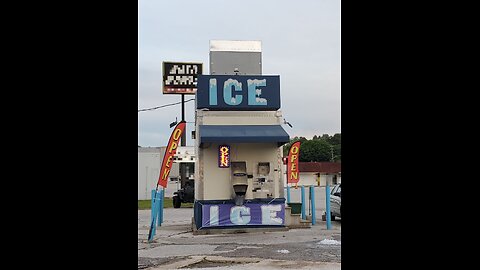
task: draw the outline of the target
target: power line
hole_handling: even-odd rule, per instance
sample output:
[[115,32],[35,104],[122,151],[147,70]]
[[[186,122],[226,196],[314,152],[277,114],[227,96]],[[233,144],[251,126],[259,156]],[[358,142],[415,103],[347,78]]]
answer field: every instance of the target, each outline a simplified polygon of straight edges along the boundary
[[[182,103],[181,101],[179,102],[173,103],[160,106],[146,109],[141,109],[137,111],[139,112],[153,110],[154,110],[170,106],[181,104]],[[196,99],[188,99],[190,100],[186,100],[185,103],[191,101]]]

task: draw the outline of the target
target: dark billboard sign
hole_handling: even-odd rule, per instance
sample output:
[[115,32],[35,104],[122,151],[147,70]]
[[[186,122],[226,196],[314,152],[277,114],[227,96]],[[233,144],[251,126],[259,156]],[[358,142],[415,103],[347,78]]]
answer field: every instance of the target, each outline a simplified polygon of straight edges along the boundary
[[163,62],[163,94],[195,94],[197,89],[197,85],[198,75],[202,75],[202,63],[169,62]]

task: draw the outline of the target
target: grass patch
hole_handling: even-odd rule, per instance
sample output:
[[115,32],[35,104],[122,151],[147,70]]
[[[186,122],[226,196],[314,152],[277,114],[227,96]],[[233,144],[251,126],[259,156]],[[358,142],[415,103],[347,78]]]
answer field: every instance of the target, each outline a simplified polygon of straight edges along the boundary
[[[151,209],[151,200],[138,200],[138,210],[140,210]],[[168,197],[165,197],[164,200],[164,208],[173,208],[173,199]],[[182,203],[181,206],[181,208],[193,208],[193,203]]]
[[150,209],[151,207],[151,200],[138,200],[138,208],[139,210]]

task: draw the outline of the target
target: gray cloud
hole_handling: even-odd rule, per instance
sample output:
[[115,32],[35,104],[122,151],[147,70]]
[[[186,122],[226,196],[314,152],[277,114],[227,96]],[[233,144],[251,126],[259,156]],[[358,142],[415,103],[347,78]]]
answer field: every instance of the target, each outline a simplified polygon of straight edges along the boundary
[[[290,135],[310,137],[326,133],[330,134],[341,132],[340,111],[340,1],[335,0],[305,1],[287,1],[271,0],[257,1],[249,0],[236,3],[220,0],[184,1],[139,0],[138,68],[138,109],[153,107],[180,101],[180,95],[162,95],[161,90],[162,61],[204,62],[204,74],[208,74],[209,39],[262,40],[263,74],[280,74],[282,108],[285,118],[293,124],[294,128],[284,127]],[[138,144],[144,146],[158,146],[166,144],[171,132],[168,125],[177,117],[181,118],[180,105],[152,111],[142,112],[138,114]],[[194,103],[189,101],[186,105],[186,121],[194,121]],[[194,124],[187,124],[187,144],[192,145],[190,134]],[[195,96],[185,96],[189,99]]]

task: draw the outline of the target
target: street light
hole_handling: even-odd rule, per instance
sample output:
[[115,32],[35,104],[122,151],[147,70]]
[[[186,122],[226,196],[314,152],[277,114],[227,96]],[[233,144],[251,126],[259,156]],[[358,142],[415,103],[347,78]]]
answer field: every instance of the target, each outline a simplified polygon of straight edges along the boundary
[[170,129],[171,128],[175,126],[175,124],[176,126],[178,122],[177,121],[177,117],[176,120],[174,122],[170,123],[169,127],[170,125]]
[[284,120],[284,124],[286,124],[292,128],[294,127],[290,124],[290,123],[285,120],[287,119],[282,119]]

